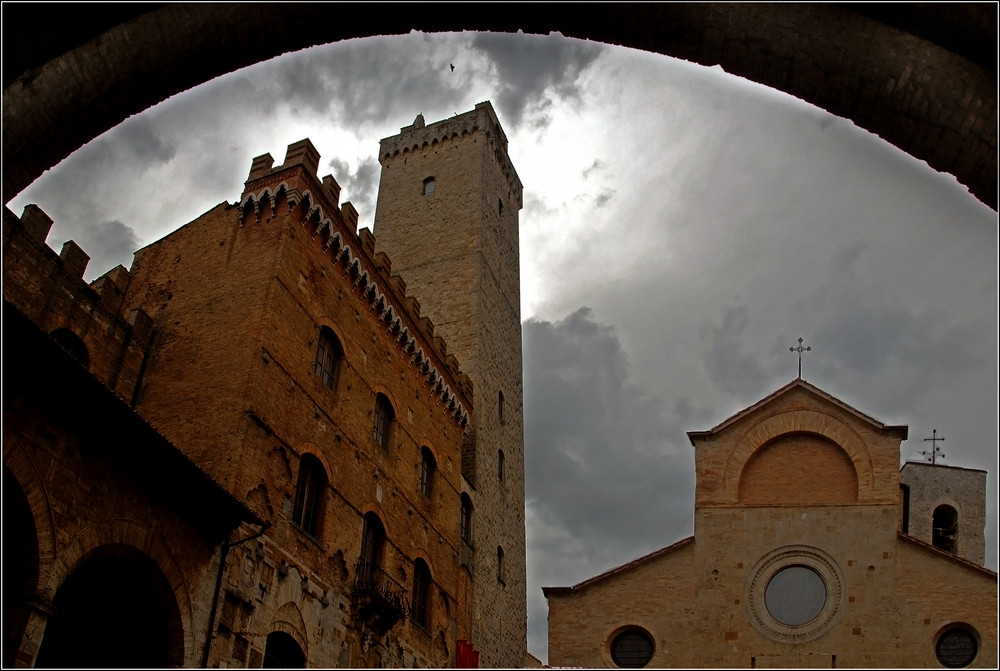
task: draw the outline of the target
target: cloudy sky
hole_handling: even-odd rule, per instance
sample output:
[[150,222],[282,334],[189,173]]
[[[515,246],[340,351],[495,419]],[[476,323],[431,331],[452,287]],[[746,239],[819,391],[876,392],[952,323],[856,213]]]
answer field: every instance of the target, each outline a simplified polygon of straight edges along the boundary
[[796,356],[788,348],[804,337],[803,377],[880,421],[911,427],[900,458],[920,459],[934,428],[943,437],[944,463],[990,470],[987,565],[997,569],[998,319],[998,220],[960,185],[838,117],[723,72],[659,56],[562,38],[470,34],[414,34],[317,47],[242,70],[170,99],[92,141],[8,204],[15,213],[32,201],[56,220],[48,243],[56,249],[72,237],[92,256],[88,280],[131,258],[132,253],[221,202],[238,200],[252,157],[269,151],[280,163],[288,144],[309,136],[322,155],[321,174],[333,173],[368,227],[372,223],[378,176],[377,144],[422,113],[430,124],[491,99],[508,136],[510,154],[525,187],[525,205],[520,214],[524,346],[530,651],[546,660],[546,605],[539,587],[571,585],[692,533],[694,475],[688,431],[708,429],[796,377]]

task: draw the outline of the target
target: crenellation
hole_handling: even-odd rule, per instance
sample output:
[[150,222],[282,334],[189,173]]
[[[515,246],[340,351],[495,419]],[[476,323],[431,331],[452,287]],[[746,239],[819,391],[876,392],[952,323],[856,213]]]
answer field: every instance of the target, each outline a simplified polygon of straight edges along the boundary
[[90,260],[89,255],[80,248],[72,239],[64,243],[59,256],[62,262],[63,267],[68,274],[77,278],[82,279]]
[[20,220],[21,224],[27,232],[30,237],[40,243],[44,244],[54,222],[41,208],[34,204],[29,204],[24,207]]

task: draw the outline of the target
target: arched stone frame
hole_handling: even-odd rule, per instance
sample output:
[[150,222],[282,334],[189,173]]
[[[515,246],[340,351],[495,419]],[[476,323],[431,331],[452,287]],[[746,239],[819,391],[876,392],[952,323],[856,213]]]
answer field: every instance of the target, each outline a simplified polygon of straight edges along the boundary
[[271,617],[271,621],[264,635],[277,631],[289,635],[299,646],[309,661],[308,628],[298,606],[292,602],[286,602],[275,610]]
[[[328,481],[330,481],[333,470],[331,465],[324,452],[316,443],[306,442],[298,445],[298,455],[300,462],[303,457],[308,454],[317,458],[327,475]],[[297,478],[297,470],[296,475]]]
[[53,566],[48,587],[53,597],[63,583],[86,559],[92,552],[106,545],[120,544],[132,547],[149,557],[159,569],[171,587],[180,616],[184,666],[193,666],[197,664],[193,638],[194,626],[193,606],[183,572],[164,539],[148,527],[134,520],[117,518],[103,521],[84,528],[73,537],[60,552]]
[[721,496],[726,500],[734,503],[738,501],[740,479],[745,466],[756,452],[776,438],[793,433],[812,433],[830,440],[846,452],[853,464],[858,477],[858,502],[871,501],[874,471],[870,450],[861,436],[852,428],[834,415],[815,410],[791,410],[766,417],[746,430],[738,439],[726,462],[723,477],[723,489]]
[[4,439],[4,466],[9,470],[24,492],[28,506],[34,519],[38,554],[38,583],[36,587],[36,594],[39,599],[51,604],[56,590],[49,588],[52,582],[51,577],[57,551],[55,533],[55,525],[49,500],[42,480],[34,464],[19,439],[5,432]]
[[298,451],[299,462],[292,480],[292,489],[287,493],[291,496],[293,515],[292,523],[297,526],[299,522],[294,519],[298,503],[300,481],[304,461],[307,456],[315,458],[323,472],[322,474],[323,482],[317,493],[317,501],[315,513],[317,517],[315,529],[311,532],[301,527],[297,527],[308,534],[315,540],[319,541],[325,537],[325,526],[330,517],[329,507],[331,502],[329,492],[332,486],[332,471],[324,453],[316,444],[307,442],[300,445]]

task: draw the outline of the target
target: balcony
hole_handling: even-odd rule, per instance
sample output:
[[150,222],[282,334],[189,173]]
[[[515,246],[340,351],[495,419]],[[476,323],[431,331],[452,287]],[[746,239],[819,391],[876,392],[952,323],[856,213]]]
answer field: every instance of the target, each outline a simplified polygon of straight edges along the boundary
[[387,631],[397,622],[408,614],[409,608],[405,588],[377,565],[358,561],[352,593],[356,615],[379,633]]

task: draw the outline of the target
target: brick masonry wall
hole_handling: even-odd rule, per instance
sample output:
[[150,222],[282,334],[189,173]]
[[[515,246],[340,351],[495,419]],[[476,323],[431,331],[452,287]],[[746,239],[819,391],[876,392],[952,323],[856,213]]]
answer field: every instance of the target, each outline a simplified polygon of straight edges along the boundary
[[[549,664],[561,666],[614,666],[609,649],[616,634],[631,626],[647,630],[655,641],[651,667],[937,667],[934,644],[942,630],[955,622],[970,625],[979,636],[980,652],[973,666],[990,667],[997,661],[996,574],[950,558],[898,534],[899,498],[885,500],[892,478],[891,462],[897,459],[901,434],[897,428],[883,426],[807,390],[793,387],[710,431],[695,433],[698,487],[704,495],[696,508],[694,537],[572,588],[549,588]],[[809,468],[825,464],[832,467],[834,477],[843,473],[843,464],[826,459],[824,453],[841,442],[832,440],[835,435],[861,440],[850,459],[860,478],[863,491],[859,501],[823,501],[831,491],[822,483],[817,490],[820,503],[803,499],[810,489],[793,485],[794,501],[772,502],[728,500],[728,484],[755,475],[780,485],[744,445],[748,436],[764,437],[763,443],[789,450],[788,459],[813,457],[804,474],[816,476]],[[821,615],[799,632],[769,623],[762,595],[771,575],[783,566],[801,564],[818,567],[828,591]],[[784,438],[764,429],[777,418],[791,433]],[[790,421],[789,412],[811,412]],[[762,488],[743,488],[762,495]]]
[[[310,207],[320,205],[333,228],[392,303],[412,335],[465,407],[472,409],[443,352],[403,309],[405,296],[376,270],[377,264],[352,229],[330,190],[311,174],[307,151],[304,162],[252,171],[247,193],[284,183],[287,188],[274,207],[244,208],[222,205],[136,255],[134,287],[126,301],[148,306],[158,328],[140,399],[140,409],[272,526],[260,540],[233,553],[226,582],[229,615],[210,663],[245,664],[262,656],[268,632],[283,630],[300,643],[311,665],[445,666],[454,661],[456,632],[469,609],[458,601],[461,446],[464,431],[357,288],[354,276],[324,246],[331,234],[306,221]],[[387,639],[367,632],[352,607],[351,594],[365,513],[376,512],[385,526],[387,538],[382,566],[409,593],[417,557],[429,564],[432,580],[428,626],[423,629],[409,620],[396,625]],[[318,530],[308,535],[290,519],[301,459],[308,453],[320,460],[329,483],[322,491]],[[332,327],[345,351],[332,390],[313,373],[320,326]],[[371,440],[375,394],[386,394],[396,412],[387,452]],[[437,465],[431,499],[418,492],[419,460],[424,445],[434,454]],[[312,200],[289,204],[287,193],[308,194]]]
[[[398,135],[382,141],[380,159],[383,167],[375,221],[377,247],[388,252],[411,292],[419,298],[424,313],[430,316],[476,387],[475,480],[464,484],[474,503],[472,557],[472,642],[481,652],[483,666],[521,666],[526,655],[526,581],[523,501],[524,479],[518,232],[518,212],[521,207],[521,186],[506,154],[506,140],[489,103],[480,103],[473,111],[424,127],[421,119]],[[435,177],[434,193],[420,196],[425,178]],[[497,547],[504,551],[503,578],[497,578]],[[503,478],[499,472],[498,455],[502,449],[504,458]],[[499,415],[499,394],[504,398],[503,420]]]

